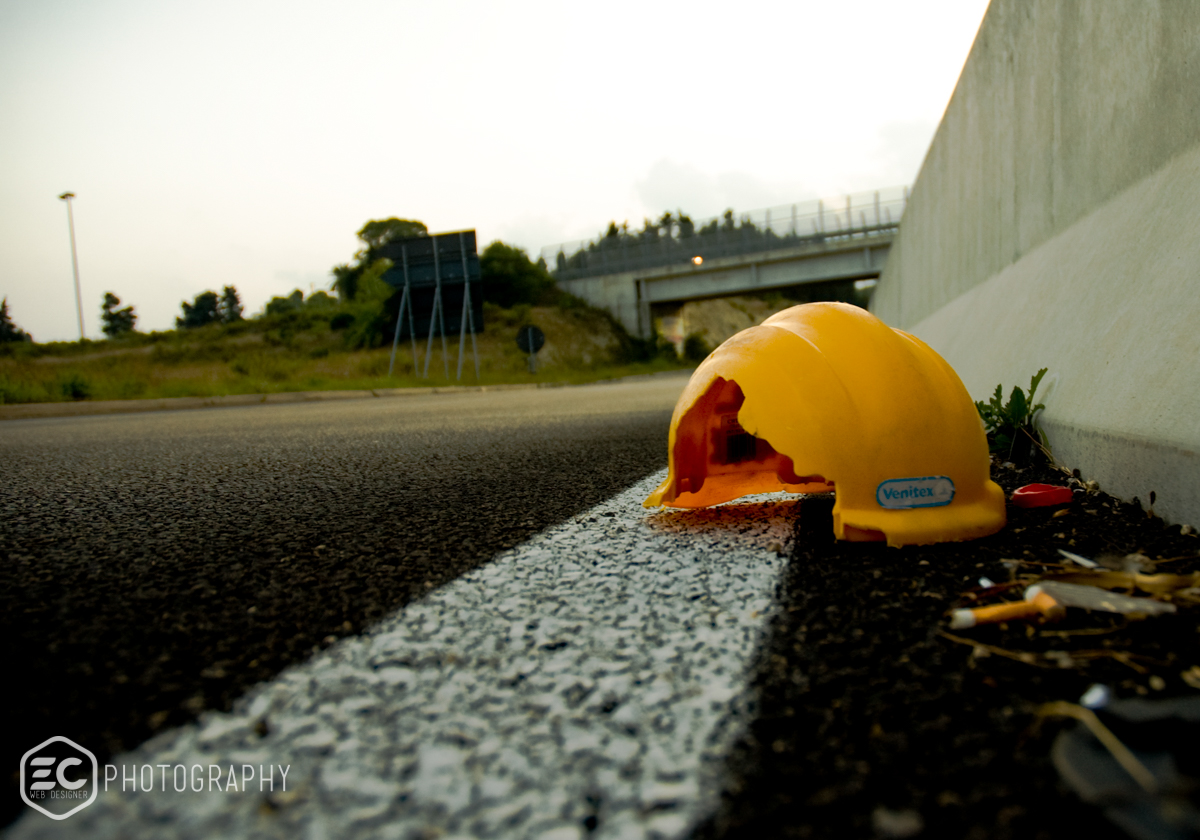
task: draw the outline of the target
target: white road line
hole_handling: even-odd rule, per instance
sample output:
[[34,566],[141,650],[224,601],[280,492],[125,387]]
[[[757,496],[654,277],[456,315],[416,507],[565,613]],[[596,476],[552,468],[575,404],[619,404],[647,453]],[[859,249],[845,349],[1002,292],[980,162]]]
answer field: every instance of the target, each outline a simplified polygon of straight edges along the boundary
[[[363,636],[347,639],[250,692],[231,714],[206,713],[196,724],[165,733],[111,762],[123,769],[94,805],[57,824],[32,810],[10,832],[13,838],[78,836],[114,838],[221,837],[340,838],[521,837],[549,839],[680,837],[714,809],[724,754],[746,721],[747,673],[770,612],[791,535],[790,503],[778,498],[705,510],[647,515],[639,503],[664,476],[659,473],[397,612]],[[136,766],[152,766],[152,791],[121,789],[121,778]],[[199,767],[202,792],[176,792],[175,766]],[[274,764],[274,792],[263,792],[259,772]],[[232,765],[239,789],[213,789],[213,775],[226,782]],[[255,727],[265,717],[270,731],[261,737]],[[290,766],[284,792],[279,766]],[[246,767],[255,775],[243,786]]]

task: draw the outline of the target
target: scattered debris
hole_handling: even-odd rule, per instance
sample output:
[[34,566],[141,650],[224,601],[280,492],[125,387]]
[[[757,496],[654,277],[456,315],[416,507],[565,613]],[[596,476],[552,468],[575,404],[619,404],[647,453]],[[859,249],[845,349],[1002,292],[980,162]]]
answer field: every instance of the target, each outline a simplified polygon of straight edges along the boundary
[[[1154,775],[1101,721],[1093,709],[1063,701],[1044,704],[1039,711],[1039,717],[1056,716],[1072,717],[1084,724],[1087,728],[1144,791],[1153,795],[1158,789],[1158,783]],[[1063,773],[1063,767],[1058,768]]]
[[1176,608],[1174,604],[1151,598],[1133,597],[1113,592],[1099,586],[1050,580],[1029,587],[1026,591],[1026,598],[1035,598],[1039,595],[1047,595],[1057,603],[1069,607],[1118,613],[1129,616],[1150,616],[1176,612]]
[[1099,564],[1095,561],[1077,554],[1062,549],[1058,549],[1058,553],[1064,557],[1086,568],[1093,569],[1098,568]]
[[954,610],[951,615],[950,628],[955,630],[968,628],[983,624],[999,623],[1008,621],[1039,617],[1049,621],[1058,620],[1065,612],[1064,607],[1051,596],[1042,592],[1034,585],[1025,590],[1024,600],[981,607]]
[[1200,736],[1200,696],[1161,700],[1115,699],[1107,686],[1094,685],[1086,692],[1079,705],[1060,701],[1043,705],[1038,716],[1069,716],[1084,724],[1059,733],[1051,750],[1052,762],[1064,781],[1086,802],[1102,807],[1106,817],[1137,840],[1169,840],[1196,836],[1200,831],[1200,810],[1194,800],[1197,785],[1195,753]]
[[1103,648],[1088,650],[1057,651],[1051,650],[1041,653],[1013,650],[958,636],[938,629],[940,636],[950,641],[972,647],[972,659],[980,659],[995,655],[1041,668],[1078,668],[1093,660],[1102,659],[1112,659],[1142,675],[1148,674],[1150,670],[1138,660],[1157,665],[1162,664],[1148,658],[1124,651]]
[[1089,687],[1080,699],[1080,705],[1085,708],[1093,710],[1106,706],[1112,697],[1111,689],[1106,685],[1095,683]]
[[1023,508],[1047,507],[1068,504],[1074,499],[1074,492],[1067,486],[1036,483],[1022,486],[1013,492],[1011,499],[1013,504]]
[[[1064,617],[1067,607],[1118,613],[1135,619],[1175,612],[1177,607],[1167,599],[1175,597],[1186,602],[1200,601],[1200,573],[1185,575],[1145,572],[1159,565],[1140,552],[1102,556],[1103,565],[1097,561],[1063,549],[1058,549],[1058,554],[1084,568],[1086,572],[1045,573],[1028,580],[1022,601],[1011,601],[985,606],[951,610],[950,629],[964,629],[980,625],[1027,619],[1057,621]],[[1012,579],[1009,584],[1017,583],[1016,570],[1024,563],[1020,561],[1004,560]],[[1113,592],[1113,590],[1142,590],[1154,597],[1134,597]],[[993,591],[1002,590],[987,578],[980,578],[980,586]],[[964,597],[976,599],[978,593],[964,593]],[[1163,563],[1182,557],[1159,561]]]
[[1045,621],[1057,621],[1064,617],[1066,607],[1105,611],[1135,617],[1143,617],[1175,612],[1176,605],[1151,598],[1138,598],[1115,593],[1099,585],[1090,585],[1053,580],[1044,580],[1026,587],[1023,600],[982,607],[954,610],[951,615],[950,629],[963,629],[982,624],[997,623],[1013,620],[1039,618]]
[[1143,554],[1135,552],[1123,555],[1109,554],[1097,555],[1096,562],[1101,566],[1110,570],[1137,573],[1149,573],[1155,571],[1156,563]]
[[[1036,727],[1036,712],[1044,703],[1079,699],[1094,683],[1103,685],[1112,699],[1200,696],[1199,610],[1200,541],[1114,497],[1077,493],[1067,518],[1050,519],[1055,508],[1008,508],[1008,527],[981,541],[894,550],[878,544],[818,542],[830,528],[805,515],[812,529],[798,523],[790,573],[783,586],[780,614],[756,680],[763,704],[748,741],[729,763],[739,793],[697,840],[755,836],[880,837],[872,816],[877,807],[915,810],[925,823],[921,837],[1084,837],[1096,840],[1122,835],[1101,812],[1065,786],[1050,757],[1058,733],[1075,726],[1139,795],[1145,793],[1075,718],[1047,718]],[[1069,608],[1060,622],[1016,621],[951,631],[947,610],[1019,600],[1028,586],[1047,579],[1082,584],[1085,578],[1119,594],[1173,603],[1177,612],[1138,621],[1119,613]],[[1007,467],[993,457],[993,478],[1007,493],[1030,482],[1067,483],[1050,466]],[[1130,571],[1116,561],[1134,553],[1149,559],[1150,571]],[[1099,711],[1100,720],[1132,751],[1141,749]],[[1056,553],[1059,547],[1098,562],[1091,570]],[[779,754],[772,746],[781,738],[794,748]],[[1200,744],[1191,753],[1200,762]]]

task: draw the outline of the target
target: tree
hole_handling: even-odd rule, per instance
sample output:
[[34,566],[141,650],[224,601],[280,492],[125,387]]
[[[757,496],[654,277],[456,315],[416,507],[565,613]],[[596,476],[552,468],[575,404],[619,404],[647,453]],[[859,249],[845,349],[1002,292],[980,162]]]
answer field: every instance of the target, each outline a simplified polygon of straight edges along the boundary
[[374,265],[378,257],[378,251],[385,245],[393,241],[411,237],[428,235],[428,228],[423,222],[392,217],[384,220],[369,220],[356,234],[366,247],[355,253],[353,263],[336,265],[330,270],[334,278],[332,287],[343,302],[353,300],[357,297],[360,280],[364,272]]
[[681,210],[678,210],[676,216],[679,227],[679,239],[687,239],[694,235],[695,231],[695,225],[691,218]]
[[224,286],[218,305],[219,320],[223,323],[232,323],[243,319],[243,307],[235,286]]
[[659,228],[657,223],[647,217],[644,218],[643,229],[637,234],[642,241],[649,243],[657,242],[659,235]]
[[367,247],[367,262],[373,261],[377,251],[384,245],[392,241],[412,237],[428,235],[428,230],[425,224],[419,221],[401,219],[393,217],[383,220],[370,220],[357,232],[357,236]]
[[496,240],[486,247],[480,257],[480,264],[483,300],[507,308],[520,304],[535,304],[545,302],[555,288],[554,281],[544,267],[532,262],[525,250]]
[[7,300],[5,297],[0,303],[0,343],[32,341],[32,337],[27,333],[15,325],[8,312]]
[[196,296],[192,304],[185,302],[181,303],[183,315],[176,318],[176,326],[182,328],[194,328],[220,321],[220,301],[215,291],[205,291]]
[[333,267],[331,271],[334,277],[332,287],[342,302],[354,300],[357,294],[358,280],[363,270],[360,265],[340,264]]
[[305,302],[305,307],[309,309],[333,309],[337,307],[337,300],[324,291],[318,290],[309,296]]
[[663,236],[669,239],[672,235],[674,225],[676,220],[670,211],[665,211],[659,221],[659,226],[662,230]]
[[264,313],[268,315],[277,314],[301,310],[304,307],[303,292],[296,288],[289,296],[285,297],[274,296],[266,305]]
[[103,333],[111,339],[133,331],[137,318],[132,305],[118,309],[122,301],[113,292],[106,292],[103,299],[101,319]]

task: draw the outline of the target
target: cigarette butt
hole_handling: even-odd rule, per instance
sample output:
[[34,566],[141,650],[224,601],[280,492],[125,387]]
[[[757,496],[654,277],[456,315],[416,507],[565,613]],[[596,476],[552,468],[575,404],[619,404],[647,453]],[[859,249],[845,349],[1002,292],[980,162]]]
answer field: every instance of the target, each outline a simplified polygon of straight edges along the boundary
[[1032,587],[1027,592],[1026,600],[970,609],[959,609],[952,612],[950,625],[952,629],[964,629],[981,624],[996,623],[1012,620],[1032,618],[1039,615],[1049,620],[1059,620],[1065,613],[1065,609],[1060,603],[1037,587]]

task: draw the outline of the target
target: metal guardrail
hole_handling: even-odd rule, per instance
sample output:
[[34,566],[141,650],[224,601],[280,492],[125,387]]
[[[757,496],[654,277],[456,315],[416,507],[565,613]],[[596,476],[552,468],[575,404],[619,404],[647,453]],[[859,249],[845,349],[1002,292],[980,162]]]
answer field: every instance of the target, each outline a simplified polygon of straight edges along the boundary
[[873,235],[896,230],[907,203],[909,188],[904,186],[870,192],[758,210],[736,216],[731,212],[696,223],[683,214],[647,224],[640,232],[611,226],[606,234],[593,239],[543,247],[541,254],[557,280],[574,279],[686,262],[701,262],[712,259]]

